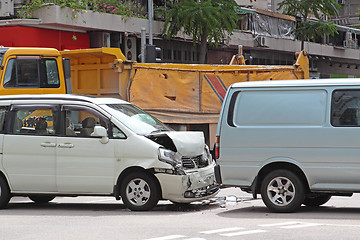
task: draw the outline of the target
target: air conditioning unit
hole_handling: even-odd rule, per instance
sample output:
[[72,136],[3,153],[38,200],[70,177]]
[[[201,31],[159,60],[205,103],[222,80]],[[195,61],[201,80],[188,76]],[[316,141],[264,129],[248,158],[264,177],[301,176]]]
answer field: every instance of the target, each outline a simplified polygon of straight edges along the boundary
[[257,46],[264,47],[268,46],[267,41],[267,39],[263,36],[257,36],[259,37],[255,38],[255,42]]
[[313,72],[317,72],[318,71],[317,62],[316,60],[312,59],[310,62],[309,70]]
[[345,35],[345,40],[351,40],[352,38],[352,33],[350,32],[346,32]]
[[1,0],[0,3],[0,17],[4,17],[14,15],[14,4],[13,0]]
[[136,42],[136,37],[125,37],[125,43],[124,41],[125,47],[125,57],[130,61],[136,61],[137,59]]
[[103,32],[103,47],[110,47],[110,33],[106,32]]
[[356,46],[356,41],[351,39],[347,40],[344,40],[343,43],[343,47],[348,48],[354,48],[355,50]]

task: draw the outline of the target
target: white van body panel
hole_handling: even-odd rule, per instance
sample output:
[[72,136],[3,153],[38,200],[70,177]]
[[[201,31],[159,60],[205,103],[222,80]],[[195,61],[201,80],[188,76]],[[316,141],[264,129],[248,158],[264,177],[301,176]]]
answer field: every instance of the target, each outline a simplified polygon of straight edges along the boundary
[[[276,167],[280,168],[286,163],[294,166],[301,171],[310,190],[314,192],[360,192],[360,127],[351,125],[341,126],[335,126],[332,122],[337,112],[332,112],[331,106],[336,104],[335,97],[347,105],[347,102],[339,96],[333,95],[337,90],[360,91],[360,79],[330,79],[325,80],[274,81],[237,83],[230,87],[224,101],[219,120],[217,135],[220,139],[219,157],[216,164],[220,167],[220,173],[222,184],[226,186],[238,186],[244,189],[249,190],[258,175],[264,167],[277,163]],[[354,101],[355,98],[348,101]]]
[[[0,189],[9,196],[58,196],[99,195],[119,197],[123,193],[130,195],[124,189],[137,183],[139,179],[152,187],[153,192],[159,193],[159,199],[166,199],[176,202],[191,202],[208,198],[217,194],[219,189],[215,181],[214,170],[215,163],[206,147],[203,132],[175,132],[170,129],[138,108],[122,100],[111,98],[99,98],[71,95],[30,95],[0,96],[0,177],[4,176],[0,182]],[[83,135],[82,130],[88,130],[90,122],[84,123],[90,117],[93,122],[92,130],[99,129],[102,135]],[[33,120],[47,124],[44,130],[28,121],[32,115]],[[121,183],[136,174],[140,177],[131,179],[128,185]],[[150,188],[139,183],[139,187]],[[123,110],[119,105],[127,105]],[[144,130],[145,134],[136,132]]]

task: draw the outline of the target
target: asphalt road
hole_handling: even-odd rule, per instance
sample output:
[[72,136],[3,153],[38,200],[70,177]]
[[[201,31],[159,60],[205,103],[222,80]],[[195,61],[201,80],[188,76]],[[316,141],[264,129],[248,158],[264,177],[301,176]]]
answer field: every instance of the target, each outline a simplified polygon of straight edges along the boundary
[[298,212],[289,214],[278,214],[269,212],[260,199],[254,200],[251,195],[242,192],[238,189],[231,188],[221,190],[217,197],[209,201],[199,202],[186,206],[178,206],[166,201],[161,201],[153,211],[145,212],[132,212],[124,208],[121,201],[117,201],[112,198],[90,197],[67,198],[57,197],[50,204],[36,205],[26,198],[12,198],[8,208],[0,211],[0,240],[25,239],[43,240],[47,239],[56,240],[80,239],[95,240],[113,239],[148,240],[223,240],[246,239],[327,239],[357,239],[360,232],[360,194],[356,194],[352,197],[334,197],[324,206],[317,208],[302,207]]

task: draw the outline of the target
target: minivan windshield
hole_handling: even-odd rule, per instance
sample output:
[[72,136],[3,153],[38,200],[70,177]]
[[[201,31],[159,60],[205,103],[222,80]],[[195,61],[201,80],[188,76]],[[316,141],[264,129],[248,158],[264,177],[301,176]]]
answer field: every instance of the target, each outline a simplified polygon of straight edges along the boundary
[[101,105],[104,109],[129,128],[136,133],[140,135],[146,135],[158,132],[165,131],[170,131],[171,129],[164,125],[164,124],[141,109],[133,105],[129,104],[104,104],[106,105]]

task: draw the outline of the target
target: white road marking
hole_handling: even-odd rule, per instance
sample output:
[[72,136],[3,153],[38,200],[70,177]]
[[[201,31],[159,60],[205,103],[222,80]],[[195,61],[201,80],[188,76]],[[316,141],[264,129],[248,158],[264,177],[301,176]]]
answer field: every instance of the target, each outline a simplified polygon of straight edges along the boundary
[[268,224],[261,224],[257,226],[264,227],[274,227],[281,226],[290,225],[299,224],[299,222],[291,221],[293,222],[284,222],[280,223]]
[[183,239],[186,240],[207,240],[203,238],[190,238],[188,239]]
[[312,223],[298,223],[298,224],[291,226],[284,226],[279,228],[288,229],[303,228],[307,227],[320,226],[324,224]]
[[268,232],[265,230],[247,230],[249,231],[244,231],[229,233],[224,233],[219,235],[229,237],[235,236],[246,235],[260,233]]
[[155,238],[147,239],[145,240],[167,240],[176,239],[183,238],[186,236],[182,235],[171,235],[167,236]]
[[244,229],[245,228],[237,227],[234,227],[230,228],[226,228],[213,230],[205,231],[200,232],[200,233],[205,234],[209,234],[220,233],[224,232],[235,231]]
[[303,228],[307,227],[320,226],[325,224],[314,223],[298,222],[292,221],[294,222],[273,223],[275,224],[262,224],[257,226],[264,227],[279,227],[284,229],[288,229]]

